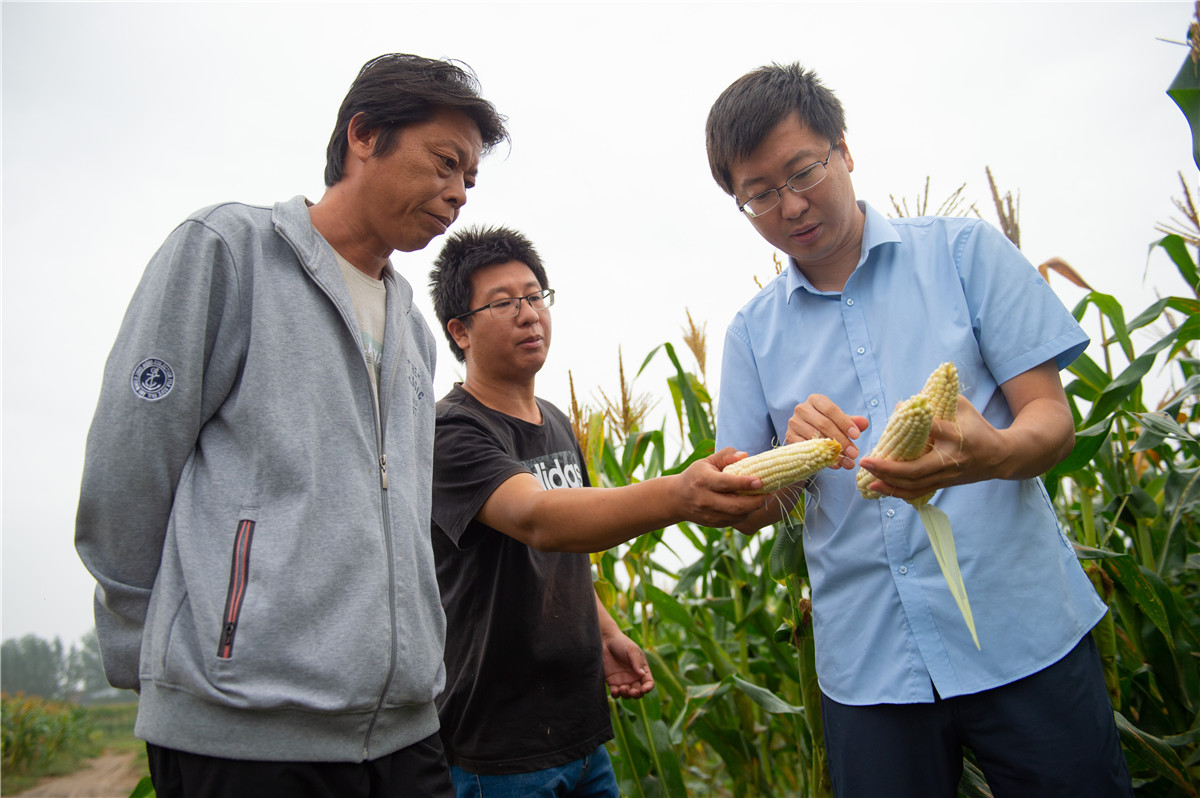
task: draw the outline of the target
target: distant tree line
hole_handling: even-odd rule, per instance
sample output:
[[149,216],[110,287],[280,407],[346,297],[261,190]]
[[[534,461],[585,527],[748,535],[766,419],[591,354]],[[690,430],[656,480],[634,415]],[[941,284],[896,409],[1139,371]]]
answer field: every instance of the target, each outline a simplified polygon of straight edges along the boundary
[[9,695],[20,693],[49,700],[72,701],[79,703],[95,703],[113,699],[128,700],[128,692],[116,690],[109,685],[104,674],[97,635],[94,629],[68,649],[58,637],[49,642],[32,634],[6,640],[0,646],[0,690]]

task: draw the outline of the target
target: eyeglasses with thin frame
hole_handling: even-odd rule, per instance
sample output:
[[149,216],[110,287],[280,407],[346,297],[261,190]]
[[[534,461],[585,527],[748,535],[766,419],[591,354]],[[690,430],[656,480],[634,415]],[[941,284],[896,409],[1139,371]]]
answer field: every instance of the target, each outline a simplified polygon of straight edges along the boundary
[[493,318],[500,320],[512,318],[519,315],[522,300],[527,302],[531,308],[539,312],[548,308],[554,304],[555,289],[545,289],[526,296],[505,298],[499,299],[455,317],[454,318],[461,320],[487,309]]
[[827,173],[827,165],[837,144],[832,144],[825,160],[813,163],[794,175],[782,186],[759,193],[742,204],[738,205],[738,210],[750,218],[756,218],[772,210],[780,203],[782,198],[781,191],[785,187],[796,193],[806,191],[821,183]]

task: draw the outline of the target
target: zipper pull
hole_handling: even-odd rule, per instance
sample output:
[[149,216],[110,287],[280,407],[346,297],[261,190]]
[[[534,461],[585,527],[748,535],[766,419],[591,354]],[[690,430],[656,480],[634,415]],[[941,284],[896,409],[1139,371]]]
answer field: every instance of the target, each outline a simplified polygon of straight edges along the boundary
[[382,489],[387,490],[388,488],[388,479],[386,459],[386,454],[381,454],[380,458],[381,472],[381,477]]

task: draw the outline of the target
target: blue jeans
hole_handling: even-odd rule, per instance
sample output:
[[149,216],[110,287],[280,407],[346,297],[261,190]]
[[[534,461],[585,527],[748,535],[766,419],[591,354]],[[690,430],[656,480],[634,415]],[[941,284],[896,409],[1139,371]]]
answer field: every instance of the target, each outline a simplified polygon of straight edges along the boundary
[[619,792],[609,756],[605,747],[601,745],[591,754],[561,766],[525,773],[502,775],[486,775],[471,773],[457,767],[451,766],[451,775],[457,798],[619,798]]

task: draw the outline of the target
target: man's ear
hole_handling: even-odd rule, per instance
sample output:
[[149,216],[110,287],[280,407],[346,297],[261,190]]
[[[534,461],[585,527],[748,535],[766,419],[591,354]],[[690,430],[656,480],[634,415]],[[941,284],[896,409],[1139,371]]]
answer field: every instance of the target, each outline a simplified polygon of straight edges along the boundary
[[853,172],[854,166],[853,158],[846,144],[845,136],[843,135],[838,145],[838,149],[841,151],[843,160],[846,164],[847,172]]
[[359,112],[351,120],[347,130],[348,146],[348,154],[352,155],[363,162],[373,156],[378,136],[379,129],[366,129],[365,113]]
[[470,348],[470,337],[468,328],[465,322],[460,319],[452,318],[447,322],[447,330],[451,337],[459,348],[465,352]]

